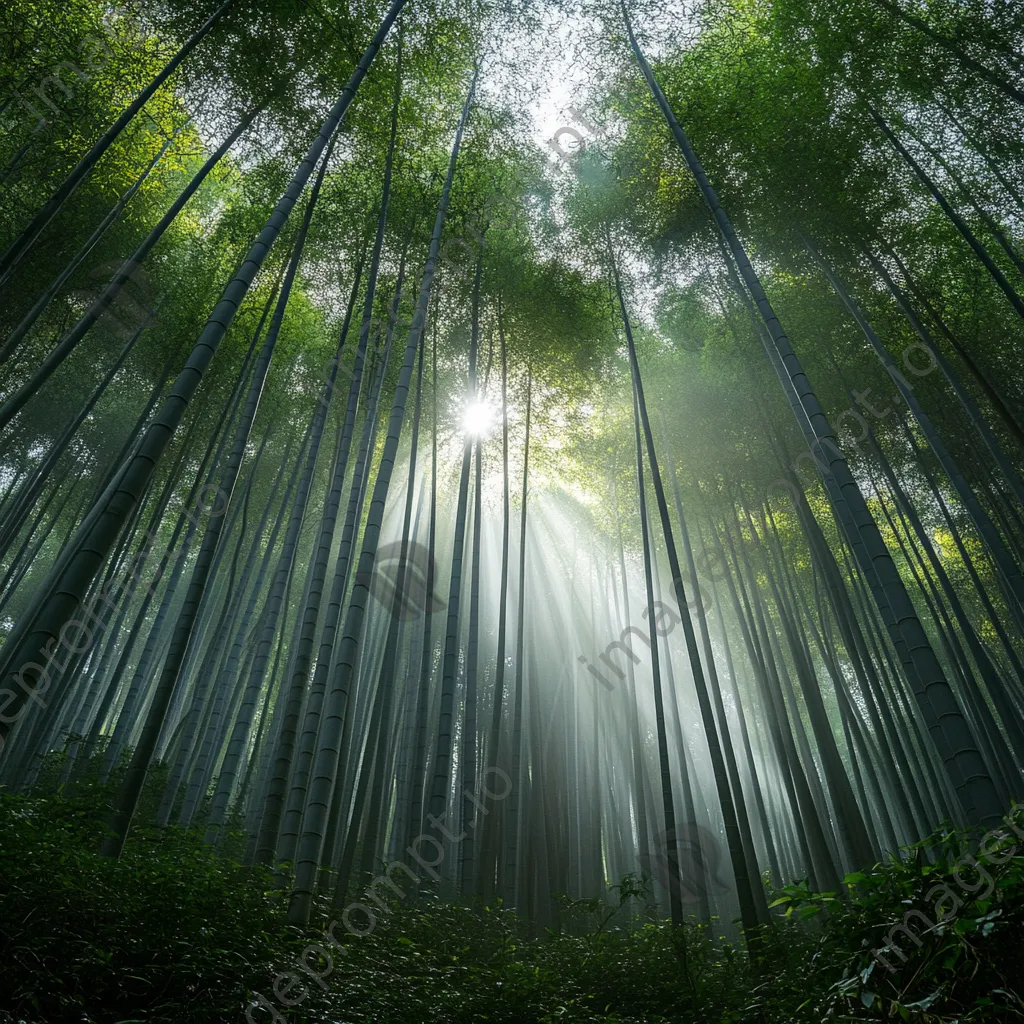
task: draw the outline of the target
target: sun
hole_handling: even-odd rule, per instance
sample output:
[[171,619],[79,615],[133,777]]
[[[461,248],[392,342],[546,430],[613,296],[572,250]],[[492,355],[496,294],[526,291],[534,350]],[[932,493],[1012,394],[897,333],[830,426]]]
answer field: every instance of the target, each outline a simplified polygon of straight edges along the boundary
[[474,436],[487,436],[494,420],[493,410],[488,403],[478,400],[468,404],[464,410],[462,420],[463,431]]

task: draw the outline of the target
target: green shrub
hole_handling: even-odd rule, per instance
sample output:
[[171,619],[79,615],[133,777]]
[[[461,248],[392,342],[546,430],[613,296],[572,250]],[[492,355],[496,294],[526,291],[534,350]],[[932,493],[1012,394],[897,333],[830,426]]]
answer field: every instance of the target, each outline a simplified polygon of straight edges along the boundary
[[[773,893],[778,918],[752,961],[743,948],[694,923],[679,931],[653,919],[644,879],[628,875],[603,898],[559,899],[561,931],[537,935],[500,903],[462,907],[409,884],[369,936],[352,938],[340,926],[333,932],[345,949],[330,948],[331,963],[307,959],[310,942],[329,946],[322,933],[331,918],[320,904],[317,924],[304,933],[282,924],[287,893],[275,878],[205,846],[197,830],[136,828],[118,862],[97,856],[107,790],[89,785],[45,795],[0,795],[0,1024],[133,1024],[209,1024],[240,1021],[243,1008],[259,993],[285,1020],[341,1024],[512,1024],[686,1022],[729,1024],[818,1024],[824,1021],[899,1020],[930,1024],[1024,1020],[1020,989],[1024,903],[1024,861],[1009,836],[992,848],[1005,862],[991,868],[992,893],[966,891],[957,880],[970,837],[947,829],[870,869],[848,876],[844,895],[811,892],[804,882]],[[963,897],[956,914],[921,936],[920,947],[904,940],[905,963],[893,956],[891,973],[876,958],[891,928],[914,906],[926,912],[940,883]],[[292,976],[290,1010],[274,995],[274,983]],[[322,984],[300,969],[303,956]],[[252,1020],[271,1020],[270,1012],[260,1009]]]

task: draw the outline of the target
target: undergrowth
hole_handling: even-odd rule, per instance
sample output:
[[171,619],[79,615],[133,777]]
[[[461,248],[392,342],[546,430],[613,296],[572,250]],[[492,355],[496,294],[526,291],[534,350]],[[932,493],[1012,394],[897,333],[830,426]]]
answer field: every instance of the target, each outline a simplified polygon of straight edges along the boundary
[[601,899],[555,898],[559,926],[537,935],[502,905],[458,906],[395,875],[403,896],[390,895],[388,912],[369,936],[353,937],[320,906],[317,923],[303,932],[283,924],[286,893],[269,873],[241,866],[239,837],[220,854],[208,849],[194,829],[135,829],[119,861],[103,860],[94,851],[103,827],[103,793],[85,790],[17,795],[0,791],[0,1021],[183,1024],[242,1021],[247,1006],[252,1021],[418,1024],[429,1022],[715,1022],[720,1024],[881,1020],[939,1023],[1024,1020],[1024,941],[1024,852],[1009,827],[970,859],[970,836],[947,828],[867,870],[848,876],[844,893],[815,893],[801,883],[771,893],[776,918],[754,957],[707,926],[689,925],[681,932],[651,918],[646,880],[630,875]]

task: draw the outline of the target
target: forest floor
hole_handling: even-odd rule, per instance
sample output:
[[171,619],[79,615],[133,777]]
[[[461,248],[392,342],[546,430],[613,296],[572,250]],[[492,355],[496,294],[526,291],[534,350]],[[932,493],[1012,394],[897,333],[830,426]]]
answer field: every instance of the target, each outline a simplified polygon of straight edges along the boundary
[[898,1020],[926,1023],[1024,1020],[1024,854],[1009,827],[969,855],[966,835],[945,830],[873,868],[847,877],[844,899],[796,884],[770,893],[777,919],[754,956],[696,923],[680,931],[649,918],[637,879],[629,877],[600,900],[553,900],[554,927],[535,934],[501,905],[463,907],[422,891],[413,899],[411,884],[398,874],[405,898],[395,898],[370,935],[356,937],[324,915],[304,932],[282,923],[287,894],[269,874],[244,868],[229,852],[213,853],[195,830],[136,828],[118,862],[94,853],[102,829],[103,793],[87,791],[0,796],[0,1022],[107,1024],[288,1021],[393,1024],[439,1022],[752,1022]]

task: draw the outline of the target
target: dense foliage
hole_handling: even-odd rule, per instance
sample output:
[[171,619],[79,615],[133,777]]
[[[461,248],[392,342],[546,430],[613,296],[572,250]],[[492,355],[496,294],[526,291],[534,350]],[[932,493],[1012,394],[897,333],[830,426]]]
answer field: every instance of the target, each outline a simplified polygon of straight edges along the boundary
[[[3,797],[0,807],[2,1009],[26,1024],[71,1020],[93,1024],[230,1022],[243,1019],[238,1007],[261,992],[288,1019],[313,1021],[513,1024],[604,1021],[620,1023],[712,1020],[726,1024],[896,1019],[924,1024],[1022,1019],[1024,1011],[1019,975],[1024,919],[1024,852],[1005,859],[1011,843],[1000,844],[992,894],[980,899],[975,875],[959,872],[969,837],[946,829],[847,879],[844,900],[793,884],[774,894],[786,914],[752,960],[708,926],[688,925],[685,946],[667,923],[653,920],[648,881],[629,875],[600,899],[560,899],[560,921],[540,934],[499,904],[460,907],[428,886],[389,901],[389,914],[369,937],[344,936],[343,954],[314,927],[302,931],[282,924],[284,894],[270,875],[208,850],[195,831],[138,829],[118,862],[94,854],[101,793],[93,786],[77,793]],[[871,954],[911,906],[929,910],[936,885],[946,885],[965,900],[953,919],[926,935],[919,947],[903,937],[906,963],[891,955],[891,974]],[[273,998],[274,978],[286,974],[302,980],[281,985],[295,1000],[304,992],[301,1008],[291,1011]],[[311,942],[334,955],[302,957]],[[270,1019],[265,1009],[252,1010],[254,1020]]]
[[[1019,991],[1022,861],[1001,814],[1024,794],[1024,99],[1024,6],[983,0],[522,0],[66,0],[10,0],[0,12],[0,823],[4,993],[10,1012],[39,1020],[227,1020],[257,991],[268,1020],[289,1002],[275,990],[331,919],[346,922],[329,983],[309,977],[292,1017],[326,1021],[1000,1021],[1024,1017]],[[355,919],[384,889],[387,922],[361,938]],[[424,869],[402,897],[388,873],[413,859]]]

